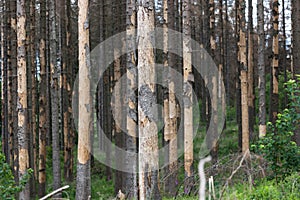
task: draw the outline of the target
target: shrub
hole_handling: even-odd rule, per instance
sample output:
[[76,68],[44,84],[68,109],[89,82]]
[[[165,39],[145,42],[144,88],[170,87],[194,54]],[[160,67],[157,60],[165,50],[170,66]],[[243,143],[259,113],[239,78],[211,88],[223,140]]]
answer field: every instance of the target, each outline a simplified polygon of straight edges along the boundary
[[295,171],[299,171],[300,161],[300,149],[298,145],[292,140],[296,127],[299,126],[300,114],[299,112],[300,108],[300,84],[294,80],[291,80],[286,83],[286,88],[288,96],[290,101],[288,109],[284,109],[283,112],[278,114],[275,124],[268,122],[268,131],[265,137],[260,139],[257,144],[253,145],[252,144],[252,148],[259,153],[264,155],[269,164],[271,169],[274,173],[275,177],[280,180]]
[[13,174],[10,167],[5,161],[5,157],[1,152],[0,154],[0,195],[1,199],[8,199],[6,200],[12,199],[16,199],[14,198],[15,194],[16,194],[22,190],[28,181],[32,173],[32,171],[30,168],[20,181],[19,185],[16,184],[14,178]]

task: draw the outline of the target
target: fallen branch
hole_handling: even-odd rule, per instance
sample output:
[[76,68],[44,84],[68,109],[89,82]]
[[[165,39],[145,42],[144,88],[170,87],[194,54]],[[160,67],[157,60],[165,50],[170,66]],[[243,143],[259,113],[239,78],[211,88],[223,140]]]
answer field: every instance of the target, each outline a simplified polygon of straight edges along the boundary
[[221,200],[227,186],[229,182],[232,178],[238,171],[242,166],[245,159],[246,158],[247,158],[250,153],[248,149],[244,154],[240,162],[238,167],[234,170],[230,176],[226,181],[225,185],[224,185],[221,193],[220,200]]
[[38,200],[45,200],[49,198],[50,197],[51,197],[56,194],[63,191],[64,190],[69,188],[71,186],[68,185],[64,186],[52,192]]

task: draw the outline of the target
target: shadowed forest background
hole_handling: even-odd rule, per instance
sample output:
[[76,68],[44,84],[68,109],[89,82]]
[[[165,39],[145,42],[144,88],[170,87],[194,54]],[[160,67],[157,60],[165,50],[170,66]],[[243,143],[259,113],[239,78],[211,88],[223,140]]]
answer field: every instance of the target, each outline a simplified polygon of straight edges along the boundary
[[[204,166],[206,181],[206,197],[210,199],[300,199],[300,75],[300,0],[294,0],[86,0],[0,0],[0,84],[1,108],[0,199],[38,199],[56,191],[46,198],[63,199],[198,199],[201,179],[198,167],[199,161],[210,154],[212,160]],[[119,40],[112,41],[111,48],[102,49],[100,58],[109,60],[109,55],[114,55],[116,59],[106,68],[99,80],[94,97],[90,93],[92,86],[91,53],[100,43],[121,32],[125,32],[126,38],[116,45]],[[192,63],[198,59],[191,42],[182,38],[193,38],[208,54],[201,54],[201,58],[210,55],[219,71],[208,77],[195,69]],[[149,34],[156,27],[164,28],[163,41],[153,41],[162,43],[163,49],[155,49]],[[109,142],[126,151],[141,155],[118,154]],[[168,69],[167,73],[155,72],[154,62]],[[151,104],[160,104],[156,109],[157,119],[148,110]],[[224,126],[218,131],[219,116],[226,115]],[[206,154],[201,151],[203,142],[212,148]],[[182,37],[173,38],[168,29],[180,32]],[[101,155],[106,165],[95,156],[97,151],[105,152]],[[205,139],[210,124],[213,128],[211,137]],[[121,55],[121,49],[138,49]],[[175,91],[180,91],[184,100],[177,98]],[[168,50],[182,51],[182,57]],[[164,168],[157,169],[161,162],[168,163]],[[179,84],[174,71],[182,76]],[[151,83],[164,82],[165,86]],[[154,48],[142,48],[146,44]],[[225,94],[221,92],[224,83]],[[126,115],[118,116],[125,110]],[[72,106],[72,98],[77,100]],[[195,112],[195,104],[200,113]],[[190,91],[196,92],[194,98]],[[157,152],[164,147],[163,153]],[[212,93],[208,88],[209,84],[212,88]]]

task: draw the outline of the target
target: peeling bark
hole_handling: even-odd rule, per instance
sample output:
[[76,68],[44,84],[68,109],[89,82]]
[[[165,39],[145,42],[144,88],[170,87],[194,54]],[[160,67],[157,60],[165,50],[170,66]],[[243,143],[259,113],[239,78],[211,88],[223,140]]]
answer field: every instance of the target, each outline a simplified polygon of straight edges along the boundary
[[89,32],[88,9],[88,3],[84,0],[79,0],[78,3],[79,12],[78,23],[78,30],[79,52],[79,89],[78,94],[79,98],[78,121],[78,147],[77,168],[76,191],[76,199],[89,199],[90,193],[90,147],[91,143],[90,139],[93,129],[92,110],[91,106],[92,102],[90,91],[91,87],[90,82],[91,66],[89,58],[90,51],[89,46]]
[[238,58],[240,63],[241,73],[240,71],[241,89],[241,99],[242,119],[242,152],[245,153],[249,148],[249,123],[248,102],[248,69],[247,65],[246,48],[246,30],[245,32],[246,27],[245,10],[246,4],[244,0],[239,0],[239,10],[238,14],[240,23],[239,36],[239,44],[238,42],[239,51]]
[[137,20],[138,54],[138,111],[139,149],[139,197],[141,200],[146,199],[161,199],[158,187],[158,131],[154,114],[158,111],[152,109],[156,102],[155,93],[156,89],[155,84],[155,77],[154,58],[155,60],[154,49],[152,47],[155,41],[153,41],[154,38],[150,35],[152,31],[154,31],[154,0],[139,0],[138,3]]
[[183,20],[183,36],[184,34],[183,43],[183,101],[184,123],[184,163],[185,175],[186,179],[184,185],[185,183],[185,193],[190,193],[193,187],[193,174],[194,176],[193,167],[193,104],[192,91],[193,91],[191,82],[188,77],[192,75],[192,49],[189,39],[191,36],[191,23],[190,4],[191,6],[190,0],[184,0],[182,5],[183,13],[182,12]]
[[259,137],[264,137],[266,134],[266,98],[265,93],[266,93],[265,72],[265,67],[264,54],[265,48],[264,43],[265,39],[264,32],[264,13],[263,0],[259,0],[257,6],[257,10],[258,10],[257,14],[258,20],[258,75],[259,83],[258,81],[259,95]]
[[279,7],[278,9],[279,4],[278,0],[273,0],[272,3],[272,9],[273,27],[273,31],[272,35],[273,39],[272,50],[272,69],[271,88],[270,95],[271,93],[270,112],[270,122],[275,123],[277,117],[279,101],[278,96],[278,79],[279,69],[278,71],[279,65],[279,43],[278,39],[279,27]]
[[[18,158],[19,166],[19,179],[21,179],[26,172],[29,167],[28,140],[27,132],[27,124],[27,79],[26,72],[27,74],[26,67],[26,50],[25,46],[26,36],[26,23],[25,4],[25,0],[18,0],[17,3],[17,60],[18,88],[18,104],[17,108],[18,120],[18,129],[17,131],[19,160]],[[29,183],[27,183],[25,187],[19,194],[19,200],[25,200],[30,199]]]

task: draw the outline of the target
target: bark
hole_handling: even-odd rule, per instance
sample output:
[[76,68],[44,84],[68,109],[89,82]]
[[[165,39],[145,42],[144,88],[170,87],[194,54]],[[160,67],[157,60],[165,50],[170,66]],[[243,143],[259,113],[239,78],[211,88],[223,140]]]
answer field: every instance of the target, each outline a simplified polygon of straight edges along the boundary
[[82,0],[78,0],[79,15],[78,18],[78,31],[79,53],[79,89],[78,94],[79,98],[78,123],[78,146],[77,169],[76,192],[76,199],[89,199],[90,193],[90,147],[91,143],[90,138],[91,133],[93,124],[92,115],[92,100],[90,92],[91,87],[90,85],[90,81],[91,66],[89,58],[90,53],[89,44],[89,32],[88,9],[89,5],[86,1]]
[[279,7],[278,9],[279,4],[278,0],[273,0],[272,3],[272,9],[273,27],[273,31],[272,35],[273,39],[272,50],[272,76],[271,81],[272,79],[270,95],[271,93],[270,112],[270,122],[275,123],[277,117],[279,101],[278,96],[278,77],[279,69],[278,71],[279,63],[279,43],[278,38],[279,28]]
[[74,50],[72,47],[71,34],[72,29],[71,28],[71,23],[72,21],[68,18],[71,14],[71,2],[72,1],[68,0],[66,2],[66,13],[65,18],[66,26],[65,24],[66,32],[66,54],[67,52],[66,61],[66,71],[67,75],[66,80],[67,97],[65,97],[69,100],[66,102],[68,108],[66,114],[69,116],[67,117],[68,123],[68,132],[67,151],[65,171],[65,176],[66,180],[70,182],[73,181],[74,155],[73,156],[74,142],[74,127],[73,120],[71,116],[73,115],[72,104],[72,94],[73,76],[72,69],[73,71],[72,58],[72,54]]
[[27,61],[27,76],[28,82],[27,80],[28,110],[28,124],[27,131],[29,139],[29,166],[33,171],[33,175],[29,181],[30,185],[30,196],[34,199],[36,192],[35,181],[37,177],[36,155],[36,138],[37,134],[36,133],[37,129],[36,124],[36,106],[37,106],[36,102],[37,98],[36,94],[36,80],[35,51],[35,20],[35,0],[31,0],[26,2],[26,13],[29,13],[28,18],[27,16],[28,22],[26,25],[26,29],[28,45],[26,46],[28,54]]
[[[217,122],[218,124],[217,115],[217,110],[218,104],[217,100],[218,92],[218,81],[220,80],[217,80],[215,75],[213,74],[208,73],[209,75],[207,78],[207,83],[211,83],[213,86],[212,95],[210,98],[210,102],[207,104],[210,104],[209,109],[210,121],[211,119],[214,129],[210,134],[209,132],[208,146],[212,148],[210,153],[212,157],[213,163],[217,162],[218,151],[218,147],[216,135],[218,130],[217,129]],[[216,50],[215,29],[215,4],[213,0],[209,0],[209,18],[210,18],[209,22],[210,49],[210,53],[212,57],[215,61],[216,63]],[[219,70],[221,70],[222,66],[219,66]],[[221,71],[218,72],[221,73]],[[211,117],[214,116],[213,118]]]
[[12,146],[10,145],[9,144],[10,137],[8,131],[8,116],[8,103],[8,92],[7,61],[7,44],[6,39],[8,35],[8,31],[5,27],[4,24],[6,24],[8,17],[9,19],[8,12],[6,12],[5,5],[6,2],[2,1],[1,4],[1,9],[2,7],[3,11],[1,14],[1,57],[3,60],[3,62],[1,62],[1,75],[2,79],[1,88],[1,124],[2,146],[2,152],[5,154],[6,158],[6,162],[13,166],[13,153],[11,153]]
[[[110,66],[104,73],[104,87],[103,91],[104,97],[103,101],[104,105],[104,117],[104,131],[106,135],[107,138],[111,141],[112,141],[112,118],[110,106],[111,98],[111,77],[113,76],[112,71],[112,67]],[[106,4],[106,9],[104,9],[104,19],[105,39],[106,39],[112,36],[113,34],[113,28],[111,24],[113,20],[113,14],[112,5],[110,1],[111,0],[105,0],[104,3],[104,7]],[[106,160],[105,162],[107,163],[106,170],[106,176],[107,180],[111,180],[113,175],[112,173],[112,169],[110,168],[111,164],[111,151],[112,151],[111,147],[111,143],[109,144],[108,144],[104,144],[106,155]],[[106,53],[104,56],[106,60]]]
[[[18,138],[19,168],[19,180],[23,177],[29,167],[28,141],[28,137],[26,132],[27,128],[27,88],[26,65],[26,50],[25,46],[26,34],[26,23],[25,4],[25,0],[17,0],[17,42],[18,46],[17,55],[17,65],[18,83],[17,88],[18,86],[18,107],[17,111],[18,117],[18,127],[17,134]],[[19,194],[19,200],[25,200],[30,199],[29,183],[27,183],[25,187]]]
[[[168,46],[169,42],[168,33],[168,9],[169,9],[167,0],[163,0],[163,29],[163,59],[164,73],[162,74],[165,87],[164,89],[163,87],[163,110],[164,124],[163,135],[164,137],[163,142],[164,146],[165,146],[169,145],[170,133],[170,126],[169,105],[169,89],[167,86],[169,82],[168,67],[169,67],[168,58]],[[168,180],[170,176],[169,175],[169,168],[168,166],[164,169],[164,173],[167,178],[167,179],[164,184],[164,188],[166,193],[169,194],[169,182]],[[169,163],[169,153],[168,149],[165,153],[164,158],[164,164]]]
[[[137,147],[138,143],[137,137],[138,135],[137,122],[138,124],[137,107],[137,98],[135,92],[137,85],[137,68],[136,51],[132,51],[127,53],[126,57],[127,79],[126,90],[127,106],[127,110],[126,125],[127,133],[124,137],[124,145],[127,152],[124,159],[124,166],[127,171],[131,171],[124,174],[123,184],[124,184],[125,193],[128,199],[138,199],[138,191],[137,174],[138,170],[137,165],[137,159],[138,159],[136,155],[138,151]],[[136,45],[136,31],[137,21],[136,0],[126,0],[126,31],[127,35],[126,42],[127,49],[135,49]]]
[[[174,69],[168,73],[168,77],[170,77],[168,84],[168,97],[169,103],[168,107],[169,107],[168,113],[169,127],[169,137],[167,138],[169,142],[169,148],[168,163],[169,161],[168,172],[169,172],[168,177],[166,181],[167,185],[167,193],[172,196],[175,196],[176,192],[177,178],[177,170],[178,166],[177,157],[177,113],[177,104],[175,94],[175,74],[173,74],[175,65],[176,67],[176,58],[174,54],[168,52],[166,56],[168,60],[168,67]],[[168,29],[175,30],[175,17],[174,2],[173,0],[169,0],[166,5],[169,8],[167,9]],[[176,41],[174,39],[171,35],[165,35],[168,39],[168,46],[169,50],[175,51],[176,46],[175,45]]]
[[254,131],[255,117],[254,100],[255,102],[254,85],[254,67],[253,48],[253,39],[254,41],[253,32],[253,11],[252,0],[248,0],[248,17],[249,23],[248,21],[249,26],[248,31],[248,61],[247,59],[248,67],[248,102],[249,122],[249,132],[250,140],[253,141],[254,137]]
[[[122,73],[124,70],[124,57],[121,56],[121,50],[123,53],[126,46],[126,42],[124,39],[122,45],[115,43],[113,44],[114,48],[114,55],[115,59],[114,64],[114,91],[118,94],[114,96],[114,118],[115,120],[114,124],[115,138],[115,143],[117,147],[123,149],[123,138],[124,134],[122,130],[123,125],[126,123],[122,117],[123,115],[123,108],[124,102],[123,104],[124,95],[125,85],[120,78],[122,77]],[[119,152],[116,148],[115,153],[116,157],[116,161],[115,182],[115,194],[118,194],[118,190],[124,191],[123,183],[123,175],[124,175],[123,171],[118,169],[122,169],[123,163],[123,159],[124,157],[123,152]],[[115,10],[114,15],[114,34],[124,31],[125,23],[122,18],[123,14],[122,6],[122,2],[115,1],[114,3],[116,7],[113,9]]]
[[10,13],[10,25],[8,31],[8,37],[10,42],[7,43],[7,54],[8,80],[8,118],[8,122],[9,142],[11,158],[10,161],[11,165],[13,165],[15,180],[18,181],[18,146],[17,148],[18,140],[18,135],[14,133],[18,126],[18,119],[17,121],[18,116],[16,108],[17,106],[17,66],[17,51],[17,23],[16,18],[17,8],[17,4],[14,0],[13,2],[9,2],[7,6],[9,7]]
[[[300,69],[299,65],[300,61],[300,18],[300,1],[294,0],[292,0],[292,44],[293,44],[292,51],[292,67],[294,70],[294,78],[296,74],[300,74]],[[299,147],[300,145],[300,127],[298,124],[294,137],[294,139],[298,145]]]
[[191,63],[192,63],[192,49],[189,39],[191,36],[191,27],[190,0],[184,0],[182,7],[183,11],[182,15],[183,17],[182,21],[183,25],[183,36],[184,34],[183,43],[183,101],[184,123],[184,157],[185,179],[185,193],[189,194],[193,187],[193,155],[193,104],[192,91],[193,91],[189,76],[193,76],[192,67]]
[[47,73],[46,66],[46,10],[46,2],[41,0],[40,5],[40,19],[41,17],[40,26],[39,51],[40,67],[40,84],[39,89],[40,87],[39,104],[39,154],[38,167],[39,171],[38,178],[38,193],[39,197],[43,197],[46,193],[46,139],[47,131],[49,128],[49,121],[47,116],[49,116],[49,112],[47,96],[47,78],[46,71]]
[[238,126],[238,144],[241,149],[242,147],[242,120],[241,101],[241,87],[240,74],[239,59],[239,33],[240,27],[239,10],[239,1],[237,0],[235,2],[235,17],[236,21],[235,26],[235,31],[236,49],[236,54],[238,58],[234,60],[236,60],[236,72],[235,76],[236,84],[236,119]]
[[[59,95],[60,89],[59,91],[60,75],[60,67],[57,63],[57,45],[56,14],[56,4],[55,0],[49,0],[49,17],[50,21],[49,23],[50,55],[50,59],[51,81],[50,83],[51,87],[51,102],[52,134],[52,155],[53,177],[53,189],[55,190],[61,187],[61,180],[60,157],[60,148],[59,144],[60,134],[59,105]],[[54,196],[57,197],[61,196],[61,193]]]
[[154,20],[154,12],[155,6],[153,0],[138,0],[137,22],[138,52],[138,117],[139,123],[138,127],[139,131],[139,196],[141,200],[146,199],[162,199],[159,193],[158,180],[158,133],[155,115],[158,111],[153,111],[152,105],[155,105],[156,101],[155,94],[156,89],[155,84],[155,74],[154,61],[155,57],[153,48],[151,48],[154,42],[152,37],[150,35],[153,30],[155,25]]
[[258,75],[259,83],[258,81],[259,95],[259,137],[264,137],[266,134],[266,98],[265,93],[266,93],[265,72],[265,61],[264,55],[265,51],[264,40],[265,42],[264,29],[264,11],[263,0],[259,0],[257,6],[257,10],[258,10],[257,14],[258,22]]
[[249,122],[248,101],[248,72],[246,54],[246,33],[245,29],[246,24],[245,13],[245,2],[244,0],[240,0],[239,3],[239,17],[240,21],[239,40],[239,59],[241,71],[240,80],[241,78],[241,98],[242,120],[242,152],[245,153],[249,148]]
[[[286,83],[288,81],[287,72],[288,68],[287,55],[287,48],[286,41],[287,43],[286,36],[287,38],[286,31],[286,13],[285,15],[286,9],[285,4],[285,0],[282,0],[282,20],[283,28],[282,26],[283,36],[283,64],[282,62],[284,73],[284,82]],[[284,91],[284,105],[282,107],[284,108],[288,106],[288,100],[287,93],[288,92]],[[286,84],[285,87],[286,89]]]

